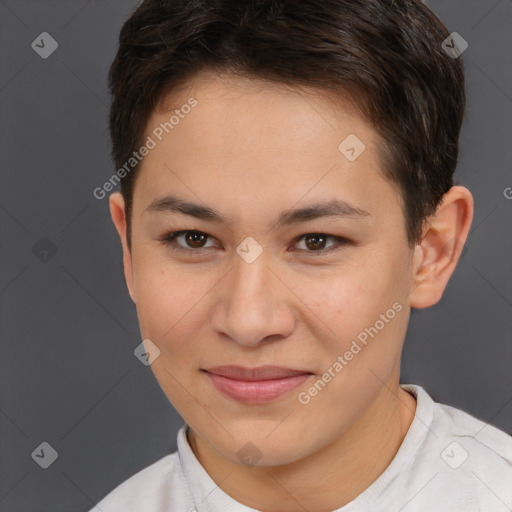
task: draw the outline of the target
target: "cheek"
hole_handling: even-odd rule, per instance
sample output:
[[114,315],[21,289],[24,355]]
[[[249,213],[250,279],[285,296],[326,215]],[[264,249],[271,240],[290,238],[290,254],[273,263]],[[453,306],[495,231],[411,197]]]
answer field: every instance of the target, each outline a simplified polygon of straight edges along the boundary
[[[359,336],[364,342],[365,332],[369,340],[373,339],[368,330],[383,343],[389,338],[396,339],[396,333],[402,330],[400,318],[403,314],[398,313],[397,309],[405,310],[404,298],[402,282],[405,275],[404,268],[393,264],[393,260],[383,258],[378,265],[375,261],[365,264],[362,260],[359,266],[347,269],[332,277],[321,286],[310,288],[308,294],[310,302],[306,302],[326,327],[327,336],[322,337],[322,343],[329,353],[333,356],[344,352],[349,349],[353,341]],[[376,336],[375,329],[379,330]]]
[[[211,333],[206,333],[209,323],[208,319],[211,312],[211,294],[215,292],[219,277],[219,272],[199,270],[192,265],[174,265],[160,256],[153,256],[148,254],[138,259],[134,276],[138,289],[137,312],[141,335],[152,340],[159,348],[163,357],[158,361],[179,374],[187,368],[183,361],[189,362],[196,359],[201,354],[202,340],[207,339]],[[203,337],[200,332],[205,332]]]
[[137,312],[142,335],[154,340],[157,344],[165,344],[175,337],[175,333],[182,329],[194,314],[194,307],[199,301],[202,287],[182,270],[175,269],[166,262],[147,254],[140,254],[139,258],[134,258],[134,281],[137,291]]

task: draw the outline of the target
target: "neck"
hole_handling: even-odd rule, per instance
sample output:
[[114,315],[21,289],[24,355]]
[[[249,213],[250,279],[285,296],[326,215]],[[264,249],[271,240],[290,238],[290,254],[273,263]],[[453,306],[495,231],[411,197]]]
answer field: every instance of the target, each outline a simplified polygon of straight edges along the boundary
[[396,454],[414,418],[416,401],[414,397],[399,387],[398,382],[393,387],[385,385],[368,410],[346,431],[326,447],[310,456],[290,464],[280,466],[247,468],[224,459],[190,429],[189,442],[200,463],[223,491],[244,505],[266,512],[302,512],[306,510],[331,511],[341,507],[353,500],[374,482],[388,466]]

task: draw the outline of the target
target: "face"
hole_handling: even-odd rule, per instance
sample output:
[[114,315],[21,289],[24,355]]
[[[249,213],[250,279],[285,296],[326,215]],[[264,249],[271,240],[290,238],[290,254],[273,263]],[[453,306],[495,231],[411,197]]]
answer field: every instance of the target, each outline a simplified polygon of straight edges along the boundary
[[[167,108],[156,111],[149,121],[146,135],[157,143],[143,160],[134,191],[131,253],[125,249],[125,272],[130,293],[136,304],[142,337],[157,346],[161,353],[150,366],[167,397],[196,434],[228,460],[239,463],[242,447],[250,441],[261,453],[260,465],[286,464],[320,451],[349,429],[373,405],[385,383],[398,382],[399,361],[408,320],[412,273],[412,251],[408,245],[400,193],[383,175],[377,149],[377,133],[341,100],[335,104],[321,94],[228,77],[199,76],[183,92],[167,97]],[[168,121],[176,108],[180,119],[166,134],[157,128]],[[193,108],[181,108],[191,97],[197,102]]]

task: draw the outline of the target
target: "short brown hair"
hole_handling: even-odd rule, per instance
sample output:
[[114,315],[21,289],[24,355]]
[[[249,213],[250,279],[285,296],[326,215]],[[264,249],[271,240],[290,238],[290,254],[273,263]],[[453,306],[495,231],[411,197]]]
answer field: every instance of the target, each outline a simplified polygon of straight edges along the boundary
[[[226,71],[288,85],[315,87],[324,92],[349,96],[380,137],[383,173],[401,189],[408,240],[412,246],[420,239],[424,220],[436,210],[446,192],[451,188],[458,157],[458,140],[465,109],[464,67],[461,58],[452,58],[442,49],[442,43],[449,35],[447,28],[421,0],[144,0],[123,26],[119,38],[119,49],[110,69],[109,84],[112,100],[110,115],[112,154],[116,167],[121,167],[140,146],[151,114],[164,95],[191,80],[202,70]],[[121,179],[121,190],[127,206],[128,242],[130,246],[132,198],[137,168]]]

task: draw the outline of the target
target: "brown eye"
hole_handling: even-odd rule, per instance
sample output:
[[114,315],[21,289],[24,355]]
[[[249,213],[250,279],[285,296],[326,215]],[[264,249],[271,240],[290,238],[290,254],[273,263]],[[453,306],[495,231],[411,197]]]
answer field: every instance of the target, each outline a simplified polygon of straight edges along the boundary
[[209,242],[210,237],[208,234],[194,230],[184,230],[180,231],[172,232],[158,239],[162,243],[167,247],[178,250],[187,251],[190,253],[196,252],[200,253],[202,249],[207,250],[213,248],[215,245],[204,245]]
[[307,247],[313,251],[318,250],[323,250],[325,247],[326,241],[328,237],[322,234],[311,234],[305,236],[305,242]]
[[203,247],[208,237],[206,234],[194,231],[188,231],[184,236],[186,243],[192,248],[199,248]]
[[298,250],[304,254],[315,255],[321,256],[340,249],[345,246],[351,245],[351,242],[347,239],[342,237],[320,233],[309,233],[303,235],[297,239]]

